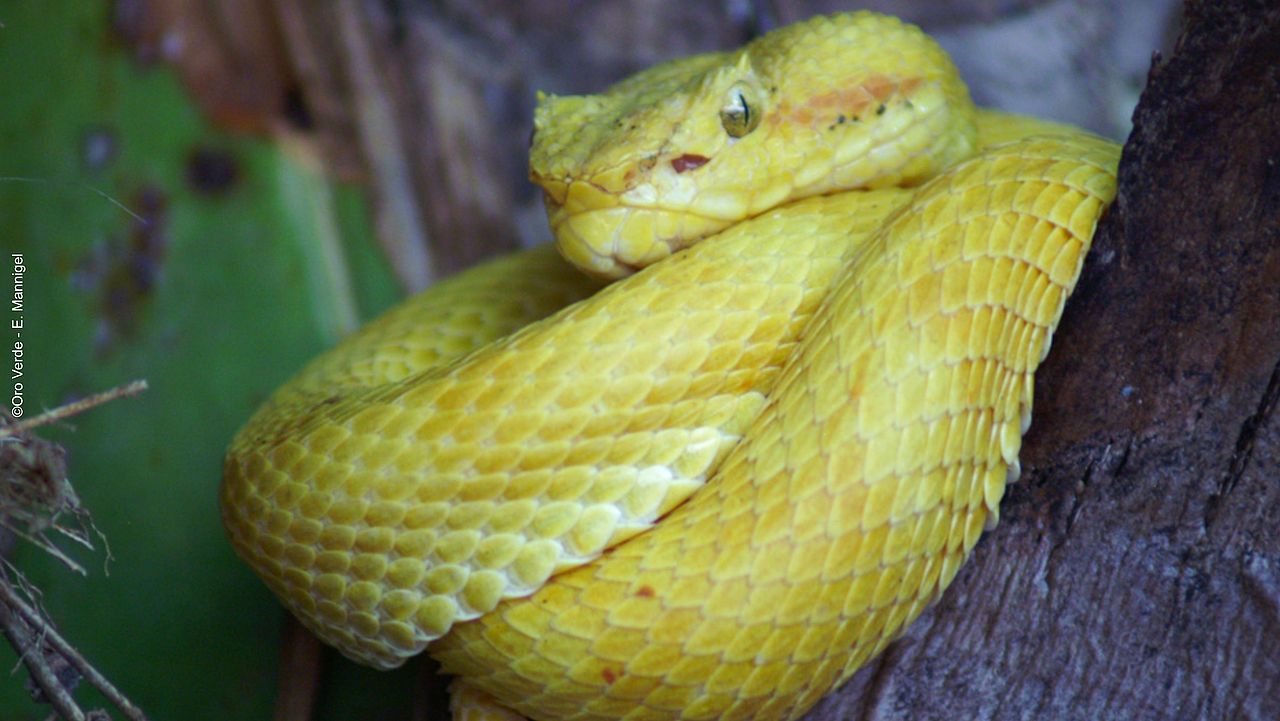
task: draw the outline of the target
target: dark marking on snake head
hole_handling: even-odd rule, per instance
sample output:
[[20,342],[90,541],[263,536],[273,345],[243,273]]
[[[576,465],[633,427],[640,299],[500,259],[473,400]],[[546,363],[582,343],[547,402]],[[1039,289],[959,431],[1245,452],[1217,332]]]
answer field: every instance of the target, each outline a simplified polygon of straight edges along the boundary
[[641,585],[635,594],[639,597],[646,598],[652,598],[655,594],[654,590],[651,586],[645,585]]
[[887,107],[882,103],[878,107],[876,111],[876,115],[883,115]]
[[701,155],[693,154],[684,154],[675,158],[671,161],[671,165],[676,173],[682,173],[699,168],[709,162],[710,158]]
[[604,668],[601,673],[602,678],[607,684],[611,684],[617,679],[615,672],[608,668]]
[[220,195],[228,191],[239,180],[239,167],[234,157],[225,150],[202,147],[192,150],[187,159],[186,170],[186,178],[191,188],[198,193],[206,195]]

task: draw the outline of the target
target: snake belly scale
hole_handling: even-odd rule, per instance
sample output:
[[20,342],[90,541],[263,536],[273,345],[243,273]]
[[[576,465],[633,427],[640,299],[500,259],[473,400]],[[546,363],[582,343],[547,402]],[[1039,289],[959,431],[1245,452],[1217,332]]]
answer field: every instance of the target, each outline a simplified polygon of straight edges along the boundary
[[1116,145],[1066,126],[974,108],[946,55],[917,28],[869,12],[814,18],[760,37],[739,51],[678,60],[641,73],[596,96],[539,98],[530,175],[543,189],[559,249],[539,248],[480,266],[408,300],[319,358],[273,395],[237,435],[225,459],[221,503],[224,523],[235,548],[308,628],[355,660],[387,669],[426,649],[452,674],[454,719],[795,719],[879,651],[944,590],[997,512],[1006,483],[1017,478],[1020,440],[1030,421],[1034,375],[1079,273],[1098,219],[1115,192]]

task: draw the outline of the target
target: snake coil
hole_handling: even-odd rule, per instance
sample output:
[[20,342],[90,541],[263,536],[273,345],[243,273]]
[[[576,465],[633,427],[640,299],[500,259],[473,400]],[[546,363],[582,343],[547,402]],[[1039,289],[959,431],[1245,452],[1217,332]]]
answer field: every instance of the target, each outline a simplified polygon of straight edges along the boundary
[[857,13],[817,18],[764,35],[736,52],[697,56],[655,67],[594,96],[539,98],[530,176],[542,187],[561,255],[596,278],[623,278],[603,288],[543,247],[478,267],[403,303],[315,361],[273,395],[238,434],[227,454],[220,503],[234,547],[307,627],[354,659],[386,669],[427,648],[453,675],[456,719],[795,719],[886,645],[944,590],[997,511],[1030,419],[1034,376],[1083,263],[1097,220],[1114,195],[1117,146],[1066,126],[975,109],[946,55],[919,30],[882,15]]

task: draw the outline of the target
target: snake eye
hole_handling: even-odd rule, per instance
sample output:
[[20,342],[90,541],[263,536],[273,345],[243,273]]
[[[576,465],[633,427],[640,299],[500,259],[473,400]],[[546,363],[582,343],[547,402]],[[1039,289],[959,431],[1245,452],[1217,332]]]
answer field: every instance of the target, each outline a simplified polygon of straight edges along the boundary
[[745,136],[757,127],[760,121],[760,114],[757,108],[753,108],[747,100],[747,96],[742,88],[734,88],[730,91],[727,104],[721,109],[719,115],[722,125],[730,137],[739,138]]

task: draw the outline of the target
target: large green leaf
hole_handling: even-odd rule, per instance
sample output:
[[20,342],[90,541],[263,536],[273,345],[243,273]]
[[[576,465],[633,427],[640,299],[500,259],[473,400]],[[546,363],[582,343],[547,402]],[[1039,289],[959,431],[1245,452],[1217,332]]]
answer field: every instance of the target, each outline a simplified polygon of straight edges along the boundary
[[[41,181],[0,180],[0,249],[26,256],[24,411],[26,415],[139,376],[152,386],[142,397],[108,404],[46,433],[69,448],[71,481],[108,539],[115,558],[106,576],[99,557],[79,556],[90,573],[80,578],[28,546],[19,548],[14,560],[44,592],[44,605],[68,637],[154,719],[263,719],[271,713],[283,610],[233,554],[220,527],[216,501],[222,454],[235,429],[274,386],[354,323],[393,302],[395,285],[373,243],[359,190],[336,186],[267,141],[228,136],[209,128],[169,69],[138,64],[110,35],[107,3],[78,0],[25,0],[0,7],[0,174]],[[403,715],[410,675],[376,675],[339,662],[328,682],[332,714],[356,717]],[[43,718],[48,709],[29,702],[18,673],[0,682],[0,719]],[[199,191],[188,177],[199,163],[212,164],[217,188]],[[147,228],[89,188],[97,188],[153,219]],[[0,650],[0,666],[13,667],[14,655]],[[12,344],[7,314],[0,345]],[[87,706],[103,703],[90,693],[78,693]]]

